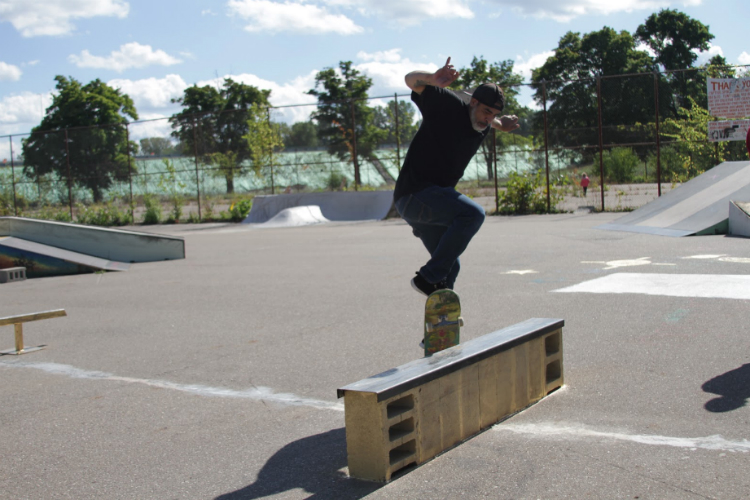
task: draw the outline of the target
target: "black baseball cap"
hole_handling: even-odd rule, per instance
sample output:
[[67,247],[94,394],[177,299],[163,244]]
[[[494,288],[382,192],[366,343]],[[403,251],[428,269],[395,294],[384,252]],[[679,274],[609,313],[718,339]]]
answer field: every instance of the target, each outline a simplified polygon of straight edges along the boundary
[[472,98],[476,99],[483,104],[499,111],[503,110],[505,101],[502,89],[497,85],[493,83],[486,83],[476,88],[472,94]]

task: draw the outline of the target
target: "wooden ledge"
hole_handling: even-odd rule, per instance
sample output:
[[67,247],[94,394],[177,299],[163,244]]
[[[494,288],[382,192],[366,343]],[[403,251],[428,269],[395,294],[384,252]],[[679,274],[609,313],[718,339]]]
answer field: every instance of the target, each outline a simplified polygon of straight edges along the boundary
[[375,393],[379,402],[483,360],[498,353],[508,350],[528,341],[560,329],[564,326],[564,319],[532,318],[525,321],[466,342],[440,352],[428,358],[422,358],[337,389],[338,398],[344,397],[347,391]]

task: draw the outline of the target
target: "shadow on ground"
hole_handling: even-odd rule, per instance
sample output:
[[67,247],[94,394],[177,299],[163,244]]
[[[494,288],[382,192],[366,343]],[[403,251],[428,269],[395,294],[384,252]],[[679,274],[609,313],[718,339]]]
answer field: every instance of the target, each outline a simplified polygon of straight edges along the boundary
[[359,499],[380,488],[381,484],[362,481],[350,478],[340,470],[347,466],[345,429],[341,428],[301,439],[285,446],[271,457],[260,471],[255,482],[239,490],[219,496],[216,500],[235,500],[260,498],[300,488],[311,495],[305,498],[333,498],[345,500]]
[[704,405],[705,409],[712,412],[726,412],[738,409],[745,406],[750,395],[750,364],[746,364],[738,368],[725,373],[707,381],[702,386],[703,391],[721,396],[709,401]]

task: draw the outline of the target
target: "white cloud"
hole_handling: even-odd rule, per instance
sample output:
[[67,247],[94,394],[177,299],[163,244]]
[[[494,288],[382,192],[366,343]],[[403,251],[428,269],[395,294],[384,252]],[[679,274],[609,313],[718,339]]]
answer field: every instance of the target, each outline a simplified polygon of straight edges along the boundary
[[[559,22],[568,22],[575,18],[587,15],[591,16],[608,15],[621,12],[646,11],[655,11],[661,8],[666,8],[678,3],[673,0],[621,0],[617,1],[607,0],[488,0],[489,2],[509,7],[514,11],[522,15],[526,15],[538,18],[549,18]],[[701,4],[703,0],[681,0],[680,4],[684,6],[696,6]]]
[[717,55],[722,56],[724,55],[723,51],[720,46],[716,46],[709,43],[709,50],[701,52],[694,48],[693,51],[698,57],[695,63],[696,66],[703,65],[708,63],[710,59]]
[[746,65],[750,64],[750,54],[747,52],[743,51],[738,58],[738,63],[742,65]]
[[144,138],[157,137],[170,138],[173,129],[169,120],[170,115],[166,115],[162,113],[145,113],[139,116],[139,122],[129,125],[129,134],[130,140],[137,141]]
[[137,110],[146,109],[155,109],[164,108],[172,106],[171,99],[182,97],[185,88],[189,86],[179,75],[171,74],[161,78],[150,78],[137,80],[119,79],[110,80],[107,84],[113,88],[117,88],[132,98]]
[[19,80],[22,74],[21,70],[17,66],[13,65],[0,61],[0,81],[15,81]]
[[270,102],[273,106],[306,105],[272,110],[272,119],[276,121],[284,121],[288,122],[305,121],[309,119],[311,113],[316,110],[316,98],[306,93],[315,86],[316,69],[306,75],[302,75],[287,83],[282,84],[261,78],[252,74],[225,75],[220,78],[197,82],[198,86],[212,85],[217,87],[221,87],[225,78],[230,78],[234,81],[254,86],[260,89],[271,90]]
[[0,21],[10,22],[24,37],[63,35],[69,34],[75,30],[72,20],[105,16],[125,18],[129,11],[129,4],[123,0],[0,0]]
[[654,58],[658,55],[656,53],[649,45],[642,42],[638,42],[637,44],[636,42],[636,50],[647,52],[652,58]]
[[371,61],[385,63],[396,63],[402,60],[400,55],[401,49],[391,49],[386,51],[381,51],[370,54],[363,51],[360,51],[357,55],[357,57],[365,61]]
[[265,0],[229,0],[228,5],[231,14],[235,14],[250,22],[244,28],[250,32],[292,32],[306,34],[315,34],[334,33],[345,35],[361,33],[363,29],[346,16],[329,12],[324,8],[312,4],[288,1],[281,3]]
[[391,49],[391,50],[372,53],[367,53],[362,51],[357,54],[357,58],[365,62],[354,65],[355,69],[365,74],[373,80],[373,86],[369,92],[370,95],[381,95],[394,92],[404,93],[408,91],[404,81],[404,76],[411,71],[418,70],[433,72],[440,68],[435,64],[419,64],[401,56],[401,49]]
[[119,51],[114,51],[107,57],[94,56],[87,50],[83,50],[80,55],[72,55],[68,57],[69,61],[79,67],[86,68],[95,68],[108,69],[120,72],[130,68],[140,68],[152,65],[158,65],[167,66],[177,64],[183,62],[161,50],[154,50],[150,45],[142,45],[136,42],[132,42],[121,46]]
[[468,0],[323,0],[324,4],[355,9],[363,16],[373,15],[401,26],[409,26],[418,24],[427,19],[453,19],[457,18],[468,19],[474,18],[474,14],[468,6]]
[[514,63],[514,72],[522,75],[525,82],[531,82],[532,70],[541,67],[546,61],[550,57],[554,55],[554,51],[546,51],[541,53],[532,55],[525,58],[518,54]]
[[0,135],[17,134],[23,134],[27,133],[41,122],[44,112],[51,104],[52,94],[47,92],[43,94],[27,92],[22,92],[24,93],[5,96],[0,99]]

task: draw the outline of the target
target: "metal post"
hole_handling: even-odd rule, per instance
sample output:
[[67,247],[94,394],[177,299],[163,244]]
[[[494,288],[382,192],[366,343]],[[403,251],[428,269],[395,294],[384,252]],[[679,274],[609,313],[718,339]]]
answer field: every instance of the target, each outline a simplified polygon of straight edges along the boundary
[[199,223],[202,219],[201,208],[199,175],[198,156],[196,125],[195,117],[193,114],[192,119],[192,125],[194,148],[194,159],[196,175],[196,188],[197,192],[198,214]]
[[543,99],[544,134],[545,163],[546,177],[547,203],[547,212],[550,213],[551,209],[550,184],[549,179],[549,162],[548,139],[547,105],[546,82],[542,81]]
[[24,350],[23,331],[23,327],[22,323],[16,323],[14,325],[15,341],[15,345],[16,353],[22,353]]
[[[269,146],[270,148],[270,152],[269,156],[271,160],[270,162],[271,176],[272,181],[271,192],[272,195],[275,194],[274,170],[273,159],[273,146]],[[271,122],[270,107],[267,107],[267,123],[270,131],[271,129]]]
[[71,221],[73,218],[73,212],[72,189],[72,178],[70,165],[69,152],[69,147],[68,130],[66,127],[65,132],[65,141],[66,157],[68,180],[69,204],[69,210]]
[[126,123],[126,141],[127,145],[128,165],[129,169],[128,170],[130,197],[131,219],[132,224],[135,222],[134,211],[135,206],[134,203],[133,189],[132,176],[132,156],[130,147],[129,132],[129,123]]
[[398,94],[394,92],[394,99],[395,129],[396,149],[397,169],[400,173],[401,166],[400,165],[400,132],[399,117]]
[[12,180],[13,201],[14,205],[14,215],[18,217],[17,200],[15,186],[15,181],[14,164],[13,153],[12,136],[9,136],[11,164]]
[[361,182],[360,172],[359,168],[357,148],[356,125],[355,111],[353,98],[350,102],[352,125],[352,154],[354,166],[355,183],[354,187],[356,192]]
[[496,138],[496,130],[492,127],[492,141],[493,153],[494,175],[494,184],[496,207],[496,213],[499,213],[499,201],[497,167],[497,161]]
[[658,73],[654,72],[655,111],[655,123],[656,137],[657,159],[657,182],[658,196],[661,196],[661,176],[660,153],[660,137],[659,114],[659,96]]
[[601,194],[602,212],[605,209],[604,186],[603,151],[603,141],[602,118],[602,107],[601,84],[601,77],[597,77],[597,92],[598,114],[598,124],[599,146],[600,176],[600,190]]

